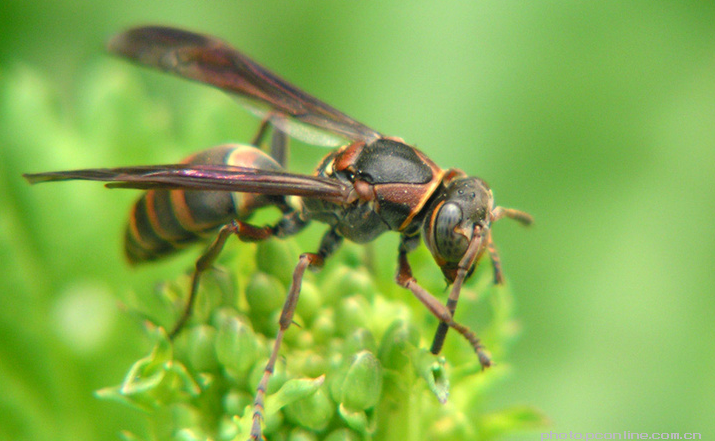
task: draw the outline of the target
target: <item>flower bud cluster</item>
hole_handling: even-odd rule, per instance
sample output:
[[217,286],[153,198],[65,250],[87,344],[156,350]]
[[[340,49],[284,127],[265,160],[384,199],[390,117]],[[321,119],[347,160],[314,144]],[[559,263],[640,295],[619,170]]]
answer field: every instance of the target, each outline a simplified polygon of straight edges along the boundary
[[[436,322],[408,292],[392,285],[392,280],[380,280],[363,265],[360,248],[350,245],[317,274],[306,273],[293,324],[286,333],[274,374],[269,381],[264,412],[264,435],[271,440],[334,440],[475,439],[503,431],[503,415],[483,412],[482,400],[486,387],[509,371],[500,365],[482,374],[472,349],[454,333],[448,339],[446,358],[436,357],[427,350]],[[151,429],[145,438],[126,434],[129,439],[224,440],[246,441],[250,433],[255,393],[278,330],[278,320],[298,254],[292,241],[271,240],[257,245],[242,245],[230,251],[238,255],[223,263],[239,269],[235,277],[227,270],[206,272],[193,317],[172,343],[161,327],[146,326],[156,344],[150,354],[135,362],[121,385],[99,391],[97,395],[132,405],[148,412]],[[503,353],[503,344],[514,332],[507,292],[492,293],[492,324],[484,330],[489,336],[489,348]],[[167,305],[174,305],[177,316],[180,312],[180,283],[173,283],[161,291]],[[475,303],[476,295],[466,287],[463,304]],[[445,363],[453,356],[457,365]]]

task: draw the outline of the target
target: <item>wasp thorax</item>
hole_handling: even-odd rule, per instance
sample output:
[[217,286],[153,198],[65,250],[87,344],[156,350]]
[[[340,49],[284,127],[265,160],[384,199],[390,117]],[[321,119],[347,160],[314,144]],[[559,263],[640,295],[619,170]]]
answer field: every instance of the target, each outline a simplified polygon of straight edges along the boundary
[[478,234],[482,234],[489,225],[489,215],[492,205],[492,197],[490,189],[485,182],[477,178],[458,178],[448,183],[443,195],[435,201],[432,215],[424,226],[428,245],[433,255],[441,266],[453,267],[458,263],[465,253],[475,231],[475,227],[479,227]]

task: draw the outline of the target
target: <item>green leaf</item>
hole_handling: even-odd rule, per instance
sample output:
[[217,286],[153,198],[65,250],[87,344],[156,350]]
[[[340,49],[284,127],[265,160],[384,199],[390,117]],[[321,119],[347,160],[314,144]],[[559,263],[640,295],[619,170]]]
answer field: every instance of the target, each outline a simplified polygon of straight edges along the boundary
[[425,349],[422,349],[412,352],[412,361],[416,374],[420,377],[424,379],[428,387],[442,404],[446,403],[449,395],[449,388],[450,384],[447,371],[445,367],[446,360],[442,357],[438,357],[431,353]]
[[268,413],[274,413],[286,406],[303,399],[309,397],[318,391],[325,381],[325,377],[322,376],[314,379],[296,379],[287,381],[276,393],[270,395],[266,400],[266,408]]

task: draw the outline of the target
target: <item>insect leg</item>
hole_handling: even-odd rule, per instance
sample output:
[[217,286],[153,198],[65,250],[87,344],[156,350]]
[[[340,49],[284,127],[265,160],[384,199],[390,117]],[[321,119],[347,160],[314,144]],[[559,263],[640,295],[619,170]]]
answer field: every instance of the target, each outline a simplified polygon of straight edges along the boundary
[[[488,249],[493,266],[494,272],[494,283],[500,285],[504,283],[503,274],[501,269],[501,265],[498,253],[491,239],[491,233],[488,239]],[[440,322],[440,323],[434,337],[430,351],[434,354],[438,354],[441,350],[447,334],[449,327],[445,322]],[[457,304],[457,300],[450,296],[446,304],[452,316],[454,316]]]
[[476,255],[478,243],[473,240],[458,267],[457,275],[451,291],[447,305],[443,305],[439,300],[418,284],[412,273],[407,257],[407,253],[410,248],[410,238],[403,236],[399,251],[398,264],[398,271],[396,280],[399,285],[411,291],[428,309],[441,322],[434,340],[431,352],[437,354],[440,350],[448,329],[452,328],[466,338],[475,351],[483,368],[489,367],[491,363],[489,356],[484,352],[484,348],[476,334],[466,326],[456,322],[453,318],[453,313],[457,303],[462,284]]
[[276,114],[268,113],[261,122],[258,131],[250,144],[259,148],[263,141],[268,130],[271,126],[273,131],[271,141],[271,145],[270,156],[284,168],[287,166],[288,154],[288,143],[289,139],[286,133],[279,129],[274,125],[271,122],[278,118]]
[[[491,218],[491,222],[495,222],[505,216],[518,221],[526,226],[530,225],[533,221],[533,217],[525,212],[513,209],[501,207],[497,207],[492,211]],[[494,283],[500,285],[504,283],[504,278],[501,266],[499,255],[491,236],[490,231],[487,237],[487,247],[494,270]],[[444,322],[440,322],[434,338],[431,350],[432,354],[438,354],[441,350],[443,344],[447,333],[450,326]],[[453,317],[456,308],[459,292],[454,286],[446,305]],[[460,269],[466,265],[466,269],[472,265],[465,262],[472,258],[466,252],[464,258],[460,265]]]
[[494,285],[503,285],[505,281],[502,270],[500,258],[497,250],[491,236],[491,231],[488,237],[487,247],[490,258],[492,263],[494,274]]
[[[448,324],[442,321],[439,324],[436,332],[434,337],[430,352],[436,355],[440,353],[446,337],[449,328]],[[449,310],[449,299],[447,303],[447,307]],[[454,311],[451,311],[452,315],[454,314]],[[454,305],[454,309],[456,309],[456,305]]]
[[170,334],[169,337],[173,339],[183,327],[191,315],[193,309],[193,305],[197,294],[200,278],[203,272],[211,267],[221,252],[229,236],[233,234],[237,235],[242,241],[258,241],[266,239],[274,234],[272,226],[258,227],[239,221],[235,220],[228,224],[223,226],[214,241],[199,258],[196,262],[192,278],[190,294],[183,312]]
[[279,328],[270,357],[267,363],[262,377],[256,391],[251,435],[251,439],[256,441],[262,439],[261,430],[265,401],[265,396],[269,379],[275,369],[275,365],[284,334],[293,321],[293,317],[300,293],[303,278],[306,268],[320,269],[324,264],[325,260],[336,250],[342,241],[342,237],[332,229],[323,236],[318,253],[305,253],[301,255],[293,274],[293,280],[283,307],[279,321]]
[[[397,283],[407,288],[404,284],[409,277],[413,279],[411,269],[407,260],[407,254],[415,249],[420,242],[420,237],[418,234],[413,236],[402,235],[399,249],[399,264],[397,278]],[[436,355],[440,352],[448,330],[450,326],[445,322],[441,320],[432,343],[431,352]],[[452,318],[457,304],[453,303],[449,298],[446,306]]]
[[271,142],[271,149],[270,154],[273,159],[280,164],[282,168],[287,168],[288,155],[289,147],[288,149],[289,138],[287,134],[274,126]]
[[256,147],[260,147],[261,142],[262,143],[270,124],[270,115],[269,115],[262,119],[258,131],[250,144]]

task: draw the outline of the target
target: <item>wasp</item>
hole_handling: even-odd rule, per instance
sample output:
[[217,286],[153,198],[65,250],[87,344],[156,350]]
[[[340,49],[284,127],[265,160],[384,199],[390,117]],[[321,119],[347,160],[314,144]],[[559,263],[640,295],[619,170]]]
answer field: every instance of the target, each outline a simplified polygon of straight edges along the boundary
[[[217,38],[169,27],[149,26],[131,29],[112,38],[108,45],[109,51],[135,62],[217,87],[244,100],[247,107],[264,119],[251,145],[223,145],[195,154],[179,164],[74,170],[23,175],[32,183],[71,180],[108,181],[107,187],[146,190],[132,208],[125,239],[125,252],[131,262],[151,261],[177,251],[211,233],[216,237],[196,262],[186,307],[170,335],[175,336],[189,318],[202,273],[212,266],[228,238],[234,235],[244,241],[261,241],[272,237],[283,238],[297,234],[314,220],[328,225],[316,252],[301,254],[281,313],[275,343],[256,392],[251,437],[261,439],[261,425],[267,383],[273,371],[285,331],[290,326],[299,296],[305,269],[320,269],[345,239],[358,243],[368,243],[389,230],[400,234],[396,282],[413,293],[440,322],[430,351],[438,355],[450,327],[463,336],[475,351],[483,369],[492,363],[475,332],[453,319],[463,282],[472,274],[480,257],[487,252],[493,264],[495,283],[503,283],[500,261],[491,236],[491,224],[506,216],[528,226],[533,218],[524,212],[495,205],[492,191],[485,181],[455,168],[441,169],[421,151],[396,138],[383,135],[295,87]],[[451,288],[446,305],[417,283],[406,256],[419,244],[422,237]],[[288,135],[315,144],[335,145],[346,139],[346,144],[326,154],[311,176],[284,171]],[[273,225],[259,226],[247,222],[255,211],[268,205],[279,208],[283,216]],[[271,155],[257,148],[269,128],[273,128]]]

